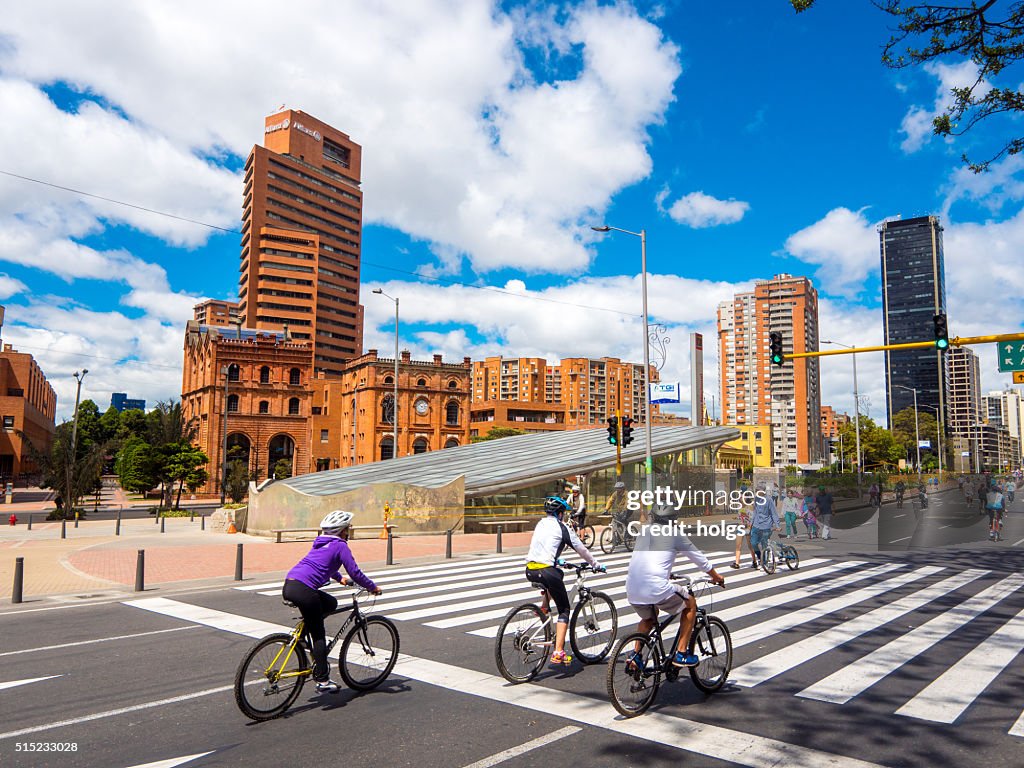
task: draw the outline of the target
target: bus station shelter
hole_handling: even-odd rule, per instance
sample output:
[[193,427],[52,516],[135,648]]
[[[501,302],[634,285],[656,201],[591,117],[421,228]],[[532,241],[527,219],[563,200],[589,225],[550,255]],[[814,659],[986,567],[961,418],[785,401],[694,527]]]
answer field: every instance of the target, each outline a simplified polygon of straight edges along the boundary
[[[605,428],[539,433],[502,438],[394,459],[287,478],[250,491],[246,531],[265,535],[276,529],[316,528],[322,517],[335,508],[353,512],[355,525],[380,525],[387,519],[399,534],[442,532],[449,529],[475,530],[477,522],[538,517],[545,497],[563,489],[565,482],[583,483],[590,511],[599,510],[617,479],[615,446],[609,445]],[[738,430],[717,426],[653,426],[651,451],[655,459],[653,484],[712,490],[714,486],[715,451],[725,442],[738,438]],[[646,489],[644,431],[635,429],[633,444],[622,450],[622,480],[631,491]]]

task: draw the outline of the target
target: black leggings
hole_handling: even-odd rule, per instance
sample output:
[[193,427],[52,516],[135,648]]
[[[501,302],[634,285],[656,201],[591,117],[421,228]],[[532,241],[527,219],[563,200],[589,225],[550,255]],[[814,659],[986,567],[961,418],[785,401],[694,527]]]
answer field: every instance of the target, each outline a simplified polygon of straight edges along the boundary
[[284,583],[282,593],[283,599],[293,603],[299,608],[305,625],[305,629],[310,637],[313,660],[313,678],[317,681],[323,681],[329,678],[325,632],[324,617],[337,609],[338,603],[336,598],[322,591],[313,589],[302,582],[288,578]]
[[558,622],[565,623],[569,622],[570,603],[563,579],[562,571],[554,566],[549,566],[542,569],[526,569],[526,578],[532,583],[547,591],[548,594],[555,602],[558,613]]

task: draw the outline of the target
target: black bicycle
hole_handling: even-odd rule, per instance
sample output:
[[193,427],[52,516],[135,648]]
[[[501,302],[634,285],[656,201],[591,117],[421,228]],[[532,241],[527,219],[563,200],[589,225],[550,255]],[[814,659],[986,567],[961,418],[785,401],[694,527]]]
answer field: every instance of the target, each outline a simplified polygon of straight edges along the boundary
[[[503,677],[513,683],[523,683],[533,679],[543,666],[554,646],[554,623],[556,615],[552,613],[545,614],[535,603],[526,603],[511,609],[499,627],[494,650],[496,664]],[[569,621],[568,636],[574,655],[585,664],[598,663],[606,657],[616,638],[618,621],[617,612],[613,601],[607,594],[585,587],[585,574],[595,570],[587,563],[561,564],[576,570],[576,602]]]
[[606,554],[612,554],[617,546],[622,545],[628,551],[633,552],[636,537],[629,532],[628,524],[632,514],[628,511],[613,514],[609,525],[602,530],[599,541],[602,552]]
[[[664,631],[675,617],[670,615],[656,624],[647,634],[637,632],[622,638],[616,645],[609,659],[606,677],[607,692],[615,709],[625,717],[634,717],[646,711],[653,702],[663,678],[670,682],[678,679],[680,669],[672,663],[682,629],[681,624],[671,645],[666,649]],[[697,655],[700,660],[696,666],[688,668],[690,676],[697,688],[707,693],[714,693],[723,687],[732,668],[733,654],[731,636],[725,622],[698,606],[696,619],[687,647],[687,653]],[[712,583],[707,577],[692,579],[684,575],[672,575],[672,579],[684,585],[691,596],[695,596],[694,587],[706,587]]]
[[[275,633],[260,639],[244,656],[236,672],[234,687],[236,703],[245,715],[256,721],[265,721],[282,715],[297,699],[306,680],[312,676],[312,668],[308,656],[309,640],[301,616],[291,633]],[[385,680],[392,671],[399,655],[399,633],[393,622],[381,616],[366,616],[361,611],[357,600],[366,590],[359,590],[353,594],[351,606],[340,606],[329,615],[352,611],[328,645],[328,657],[340,639],[339,671],[346,686],[358,691],[371,690]],[[285,605],[296,607],[292,602],[284,601]]]

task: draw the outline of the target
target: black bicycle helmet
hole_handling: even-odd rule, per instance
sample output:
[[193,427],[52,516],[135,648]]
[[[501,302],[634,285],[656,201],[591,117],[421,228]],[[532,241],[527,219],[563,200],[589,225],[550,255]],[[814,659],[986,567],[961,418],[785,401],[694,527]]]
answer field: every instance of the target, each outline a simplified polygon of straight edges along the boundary
[[571,511],[572,507],[566,500],[558,496],[549,496],[544,503],[544,510],[545,514],[554,515],[560,515],[567,511]]

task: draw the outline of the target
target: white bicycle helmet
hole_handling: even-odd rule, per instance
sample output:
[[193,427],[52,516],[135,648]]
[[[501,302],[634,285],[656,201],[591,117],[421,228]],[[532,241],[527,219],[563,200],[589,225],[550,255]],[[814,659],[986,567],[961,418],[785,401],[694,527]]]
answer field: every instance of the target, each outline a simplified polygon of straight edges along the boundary
[[334,510],[324,517],[320,523],[320,528],[325,535],[337,535],[343,530],[349,527],[353,519],[353,515],[347,511],[339,510]]

